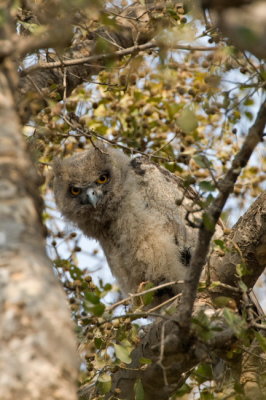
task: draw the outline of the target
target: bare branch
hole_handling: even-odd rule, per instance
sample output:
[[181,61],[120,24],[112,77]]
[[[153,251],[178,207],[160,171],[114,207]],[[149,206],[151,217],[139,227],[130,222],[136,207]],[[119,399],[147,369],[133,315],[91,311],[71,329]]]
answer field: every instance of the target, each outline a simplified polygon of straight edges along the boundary
[[[119,58],[119,57],[131,54],[137,54],[143,51],[150,49],[158,48],[158,43],[153,40],[144,44],[131,46],[131,47],[109,53],[94,55],[87,57],[78,58],[74,59],[55,62],[50,62],[46,63],[42,62],[25,69],[21,71],[21,77],[32,73],[38,70],[45,69],[51,69],[60,67],[64,66],[65,67],[83,64],[92,63],[99,61],[107,60],[111,58]],[[215,47],[197,46],[176,45],[170,49],[186,50],[189,51],[215,51],[216,49]]]

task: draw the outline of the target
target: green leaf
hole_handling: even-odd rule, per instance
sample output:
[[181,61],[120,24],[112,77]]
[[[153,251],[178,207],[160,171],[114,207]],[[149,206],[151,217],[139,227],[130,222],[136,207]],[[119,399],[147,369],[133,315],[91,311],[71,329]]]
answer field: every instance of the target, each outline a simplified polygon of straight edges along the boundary
[[188,175],[184,177],[184,179],[183,184],[185,188],[186,188],[195,183],[196,183],[195,177],[192,176],[192,175]]
[[95,304],[99,304],[100,302],[100,297],[95,294],[95,293],[88,291],[86,291],[85,295],[85,299],[89,301],[90,303]]
[[210,321],[206,314],[202,311],[200,311],[196,316],[192,318],[193,328],[198,336],[199,336],[205,341],[206,341],[212,338],[214,334],[212,329],[211,328]]
[[102,394],[106,394],[111,391],[112,383],[111,376],[105,373],[99,376],[97,383],[97,387],[100,393]]
[[215,305],[220,308],[228,307],[232,309],[234,309],[236,308],[236,304],[235,300],[230,297],[224,296],[218,296],[213,300]]
[[147,364],[151,364],[152,362],[153,361],[147,358],[141,357],[139,360],[140,364],[146,365]]
[[130,354],[132,351],[132,346],[126,340],[124,341],[123,341],[121,345],[117,344],[114,344],[115,354],[116,352],[116,357],[121,361],[127,364],[130,364],[131,362]]
[[239,282],[239,287],[243,292],[247,292],[248,288],[246,284],[241,280]]
[[180,107],[181,109],[182,105],[176,103],[172,103],[166,102],[164,104],[168,112],[169,118],[172,119],[175,115],[176,113],[180,111]]
[[[154,298],[155,290],[154,292],[150,292],[143,295],[141,297],[144,305],[146,306],[150,304],[151,304]],[[143,290],[144,291],[154,287],[154,284],[152,282],[148,282],[148,283],[144,285]]]
[[92,314],[96,316],[100,316],[104,313],[105,309],[105,305],[101,303],[93,305],[93,304],[85,300],[83,304],[85,309]]
[[70,270],[72,265],[68,260],[62,259],[56,259],[55,261],[54,259],[54,264],[55,268],[61,268],[65,270]]
[[202,168],[207,168],[211,167],[212,163],[211,162],[206,156],[201,154],[202,155],[195,155],[193,158],[194,161]]
[[24,26],[24,28],[28,30],[33,34],[40,34],[45,32],[46,30],[46,29],[44,25],[40,25],[33,23],[29,23],[22,21],[20,21],[20,24]]
[[192,387],[185,383],[186,384],[184,384],[175,392],[175,396],[179,397],[183,397],[186,394],[190,393],[192,389]]
[[233,311],[226,307],[223,311],[223,316],[225,320],[228,325],[233,331],[237,337],[244,339],[246,338],[247,330],[247,325],[244,319],[243,319]]
[[199,365],[194,373],[195,375],[195,377],[198,383],[201,384],[209,380],[212,380],[213,378],[212,368],[211,368],[210,364],[204,363],[200,364]]
[[254,116],[252,112],[248,111],[245,111],[244,113],[248,120],[251,121],[252,121]]
[[215,242],[214,243],[223,250],[227,249],[226,248],[225,243],[223,240],[217,239],[213,241]]
[[215,399],[214,394],[210,391],[207,389],[203,389],[200,393],[200,399],[203,400],[211,400]]
[[193,131],[198,127],[198,122],[195,113],[189,108],[184,108],[177,119],[177,123],[181,130],[186,133],[189,133]]
[[250,98],[246,98],[246,100],[242,103],[246,106],[250,106],[254,105],[254,100]]
[[95,337],[94,340],[95,347],[98,349],[101,349],[102,348],[103,340],[100,338]]
[[250,275],[251,272],[248,269],[246,264],[245,263],[241,263],[236,265],[236,274],[241,278],[247,275]]
[[266,352],[266,339],[265,337],[260,334],[262,333],[256,332],[255,333],[256,339],[257,339],[260,345],[264,352]]
[[201,190],[210,192],[215,191],[216,187],[215,189],[214,183],[213,185],[210,181],[201,181],[199,184],[199,186]]
[[145,398],[144,391],[142,383],[140,379],[137,379],[134,385],[134,392],[135,396],[134,399],[137,400],[144,400]]
[[82,277],[83,273],[79,268],[72,264],[71,264],[69,272],[70,272],[70,275],[72,279],[77,280],[75,279],[80,279]]
[[221,286],[219,281],[212,281],[211,285],[208,287],[211,289],[215,289],[216,287],[220,287]]

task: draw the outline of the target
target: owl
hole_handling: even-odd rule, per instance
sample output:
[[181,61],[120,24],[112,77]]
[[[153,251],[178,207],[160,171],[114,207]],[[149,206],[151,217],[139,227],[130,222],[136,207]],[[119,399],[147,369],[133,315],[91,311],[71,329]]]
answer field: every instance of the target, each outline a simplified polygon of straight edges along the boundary
[[[152,282],[156,286],[166,282],[183,280],[190,263],[191,256],[196,244],[197,230],[190,225],[187,217],[193,206],[196,195],[190,188],[185,188],[182,179],[143,157],[130,158],[121,151],[108,146],[98,145],[63,160],[54,160],[54,190],[56,203],[63,216],[77,226],[86,236],[96,239],[100,244],[105,254],[110,268],[125,295],[136,292],[140,284],[147,281]],[[183,284],[179,284],[158,291],[157,298],[168,297],[179,292]]]

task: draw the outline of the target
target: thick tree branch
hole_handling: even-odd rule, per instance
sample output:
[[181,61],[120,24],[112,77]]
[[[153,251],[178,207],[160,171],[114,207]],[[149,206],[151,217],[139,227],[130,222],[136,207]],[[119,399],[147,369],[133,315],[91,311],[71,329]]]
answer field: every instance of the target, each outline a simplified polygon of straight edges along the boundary
[[236,265],[245,263],[248,273],[242,278],[246,284],[248,288],[252,288],[261,274],[264,270],[266,266],[266,192],[263,192],[258,198],[249,210],[241,217],[228,236],[224,237],[225,244],[229,251],[223,254],[220,252],[213,252],[210,262],[211,268],[210,272],[212,280],[236,286],[239,280],[236,273]]
[[215,231],[215,226],[219,219],[224,206],[231,192],[233,191],[234,185],[243,168],[247,165],[249,159],[256,146],[263,138],[264,129],[266,122],[266,101],[264,101],[261,106],[256,119],[249,132],[240,150],[234,158],[231,167],[227,172],[225,176],[219,183],[219,193],[215,199],[203,215],[203,222],[199,232],[197,246],[192,258],[190,266],[182,294],[183,294],[179,308],[179,316],[178,321],[185,331],[189,329],[193,306],[195,300],[197,295],[197,290],[200,277],[208,255],[210,241]]

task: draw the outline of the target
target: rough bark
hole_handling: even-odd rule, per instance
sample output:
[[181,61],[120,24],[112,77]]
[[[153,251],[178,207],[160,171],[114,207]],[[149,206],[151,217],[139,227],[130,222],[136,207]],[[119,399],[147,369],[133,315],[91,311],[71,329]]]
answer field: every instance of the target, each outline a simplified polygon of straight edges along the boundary
[[40,219],[41,204],[37,188],[37,177],[35,169],[27,153],[6,75],[7,61],[0,71],[0,126],[0,249],[1,253],[0,266],[0,344],[0,375],[1,399],[10,400],[18,399],[23,400],[59,399],[72,400],[76,398],[76,389],[77,365],[74,334],[65,296],[54,275],[48,258],[45,253],[44,231]]
[[210,263],[211,267],[211,274],[212,280],[219,281],[226,284],[237,285],[236,265],[243,263],[247,266],[248,274],[243,277],[244,281],[249,288],[252,288],[259,277],[266,267],[266,192],[263,192],[246,213],[241,217],[228,236],[224,238],[229,251],[223,254],[220,252],[213,253]]

